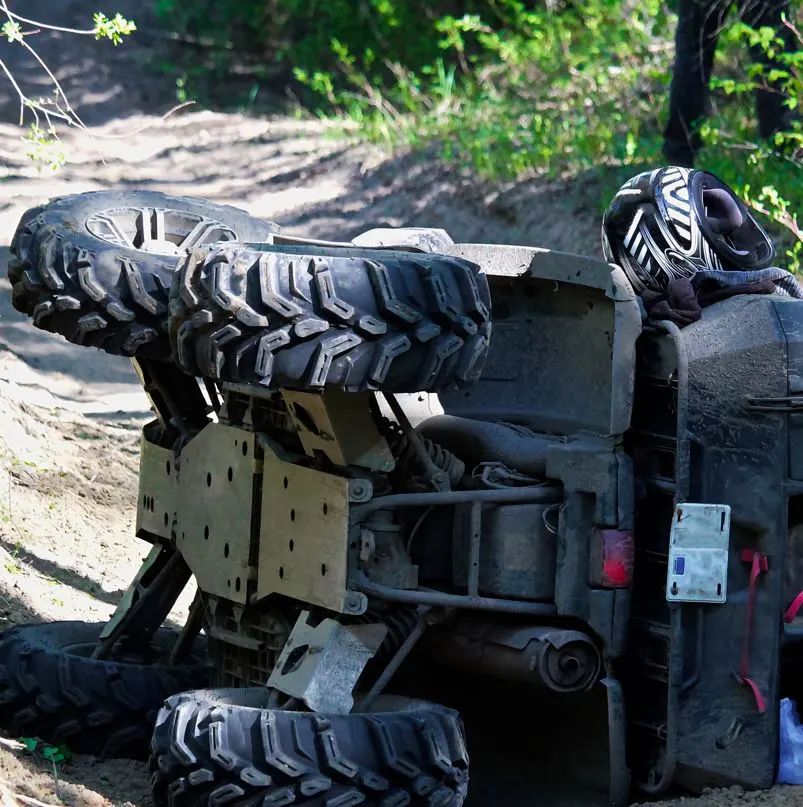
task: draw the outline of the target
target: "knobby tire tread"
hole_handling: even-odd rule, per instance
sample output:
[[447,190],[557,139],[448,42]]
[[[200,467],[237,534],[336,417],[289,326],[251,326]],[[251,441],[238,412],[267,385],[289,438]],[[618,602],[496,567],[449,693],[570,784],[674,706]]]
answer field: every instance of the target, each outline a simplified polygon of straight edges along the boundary
[[491,337],[490,295],[487,280],[477,266],[461,258],[386,250],[335,250],[265,246],[259,250],[237,244],[212,246],[192,251],[182,262],[171,290],[170,317],[171,342],[178,365],[187,373],[226,382],[317,391],[332,387],[356,392],[368,389],[401,392],[437,391],[448,387],[469,385],[480,377]]
[[92,235],[85,226],[88,218],[105,204],[111,207],[132,206],[150,210],[161,207],[205,213],[227,226],[236,225],[244,240],[264,241],[277,229],[275,225],[253,218],[235,207],[212,204],[198,198],[172,196],[150,191],[102,191],[55,198],[45,205],[30,209],[22,216],[12,240],[8,271],[14,307],[31,318],[37,328],[60,335],[75,344],[99,348],[111,354],[171,361],[167,316],[170,289],[178,258],[116,246]]
[[31,736],[57,745],[66,744],[72,751],[110,758],[116,757],[147,758],[149,743],[157,714],[166,697],[205,684],[209,672],[203,667],[122,664],[72,654],[61,649],[77,642],[83,644],[97,642],[103,625],[78,622],[61,622],[17,626],[0,633],[0,726],[18,736]]
[[223,705],[186,693],[170,699],[159,714],[152,742],[151,781],[156,807],[212,807],[216,805],[276,807],[293,804],[302,807],[461,807],[468,786],[468,760],[462,724],[456,712],[440,707],[425,711],[331,716]]

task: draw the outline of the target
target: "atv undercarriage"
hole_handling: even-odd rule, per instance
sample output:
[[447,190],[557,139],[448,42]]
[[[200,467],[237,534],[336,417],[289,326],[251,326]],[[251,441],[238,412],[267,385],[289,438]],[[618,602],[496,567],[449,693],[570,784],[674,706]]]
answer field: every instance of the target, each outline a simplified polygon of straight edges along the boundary
[[[16,305],[41,326],[73,341],[131,357],[156,414],[142,432],[137,536],[154,547],[116,612],[91,648],[92,663],[113,671],[135,651],[145,660],[164,621],[192,577],[199,586],[186,625],[159,659],[197,682],[201,654],[206,682],[154,688],[148,708],[160,707],[151,748],[154,795],[158,805],[462,805],[468,788],[468,756],[462,723],[455,710],[409,698],[399,689],[407,665],[486,675],[488,680],[537,686],[559,698],[603,687],[607,698],[611,805],[627,803],[632,768],[645,791],[660,793],[677,777],[679,696],[697,684],[684,670],[689,614],[717,607],[665,601],[668,543],[676,504],[711,500],[690,475],[688,371],[678,330],[669,326],[643,335],[638,301],[619,268],[592,259],[523,247],[454,244],[442,230],[369,231],[346,245],[294,239],[233,209],[140,192],[69,197],[25,215],[15,236],[10,271]],[[35,730],[52,734],[53,692],[33,693],[39,712],[18,703],[7,680],[0,720],[13,721],[26,711]],[[661,596],[641,595],[644,609],[630,616],[635,576],[656,567]],[[78,729],[98,710],[61,683],[61,698],[79,713]],[[21,666],[10,638],[0,637],[0,671]],[[661,412],[633,416],[635,395],[653,394]],[[650,542],[638,533],[651,494],[661,506],[649,516]],[[655,701],[645,713],[640,687],[655,687]],[[626,724],[625,695],[634,699],[637,720]],[[642,352],[636,379],[638,339],[656,352]],[[44,655],[53,669],[64,669],[63,658]],[[117,711],[121,731],[132,719]]]

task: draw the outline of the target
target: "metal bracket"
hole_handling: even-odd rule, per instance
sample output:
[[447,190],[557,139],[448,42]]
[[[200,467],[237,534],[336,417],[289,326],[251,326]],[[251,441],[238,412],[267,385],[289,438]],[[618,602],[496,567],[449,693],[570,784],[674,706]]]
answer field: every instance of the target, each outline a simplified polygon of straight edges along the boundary
[[336,465],[343,467],[351,465],[378,471],[392,471],[396,465],[388,442],[377,430],[370,408],[374,396],[371,392],[351,393],[335,390],[328,390],[322,394],[287,390],[283,389],[281,394],[286,403],[304,449],[309,456],[315,456],[317,452],[323,453]]
[[268,681],[268,686],[303,701],[313,711],[325,714],[349,714],[354,706],[352,692],[365,667],[386,638],[388,630],[384,624],[343,625],[331,619],[325,619],[313,628],[308,623],[309,611],[302,611]]
[[189,581],[191,572],[182,555],[171,546],[159,545],[154,547],[144,562],[137,577],[125,597],[102,633],[101,639],[91,656],[96,659],[107,658],[118,641],[123,639],[133,647],[143,647],[149,644],[153,636],[165,620]]
[[150,402],[161,428],[166,432],[174,430],[185,440],[193,433],[203,428],[209,421],[208,416],[210,409],[202,394],[196,378],[175,371],[175,366],[171,363],[131,358],[132,365]]
[[166,550],[160,545],[154,545],[140,567],[134,578],[124,593],[113,614],[102,630],[99,638],[102,640],[106,639],[114,632],[125,617],[131,610],[136,602],[142,595],[147,586],[143,585],[143,580],[149,573]]

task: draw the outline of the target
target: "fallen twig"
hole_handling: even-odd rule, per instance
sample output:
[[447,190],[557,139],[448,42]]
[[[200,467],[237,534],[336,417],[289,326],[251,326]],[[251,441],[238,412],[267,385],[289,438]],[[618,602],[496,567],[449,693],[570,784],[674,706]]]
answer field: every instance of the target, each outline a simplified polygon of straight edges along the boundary
[[14,792],[9,782],[2,780],[0,783],[0,796],[3,800],[0,803],[3,807],[18,807],[21,805],[32,805],[32,807],[53,807],[37,799]]
[[17,741],[0,737],[0,745],[1,745],[12,750],[24,750],[27,748],[24,744]]

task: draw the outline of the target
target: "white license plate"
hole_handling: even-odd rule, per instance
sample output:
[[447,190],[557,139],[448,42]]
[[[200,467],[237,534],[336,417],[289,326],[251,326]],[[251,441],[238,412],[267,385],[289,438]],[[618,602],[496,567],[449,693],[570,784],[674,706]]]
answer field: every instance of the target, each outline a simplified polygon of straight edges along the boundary
[[726,603],[731,509],[729,505],[690,503],[680,503],[675,510],[670,537],[666,592],[666,599],[671,602]]

